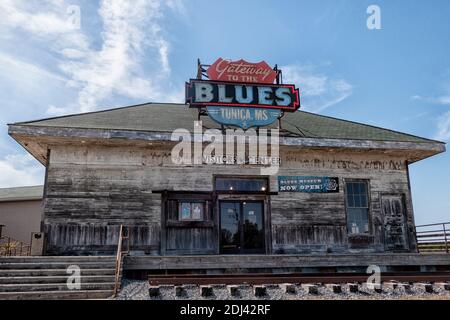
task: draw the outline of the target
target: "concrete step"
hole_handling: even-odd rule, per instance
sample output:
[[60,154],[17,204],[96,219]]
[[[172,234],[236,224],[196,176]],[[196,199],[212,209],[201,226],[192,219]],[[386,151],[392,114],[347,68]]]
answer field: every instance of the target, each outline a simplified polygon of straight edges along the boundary
[[[10,269],[0,270],[0,277],[20,277],[51,276],[68,276],[66,268],[62,269]],[[101,275],[106,276],[115,274],[115,268],[109,268],[89,269],[81,268],[81,276],[90,276]]]
[[72,291],[45,291],[23,292],[0,292],[0,300],[30,300],[41,299],[51,300],[78,299],[106,299],[112,297],[113,293],[113,290],[74,290]]
[[[112,296],[115,284],[115,256],[54,256],[18,257],[0,257],[0,299],[104,299]],[[80,290],[70,290],[67,285],[68,277],[72,275],[67,273],[67,268],[72,265],[79,266],[81,273],[81,286]]]
[[10,257],[0,257],[0,264],[5,263],[44,263],[59,262],[63,263],[84,262],[108,262],[115,263],[116,256],[12,256]]
[[[69,289],[64,281],[63,283],[48,283],[40,284],[42,283],[32,284],[0,284],[0,292],[20,292],[43,291],[41,292],[48,291],[68,291]],[[103,283],[81,283],[81,290],[87,291],[88,290],[114,290],[115,282],[105,282]],[[78,289],[74,291],[79,291]]]
[[[69,275],[63,276],[47,276],[30,276],[8,277],[0,277],[0,284],[38,284],[65,283],[68,279]],[[81,276],[81,283],[97,283],[110,282],[110,283],[115,281],[115,275],[97,275],[95,276]]]
[[114,267],[114,263],[108,262],[87,262],[81,261],[65,262],[61,262],[45,262],[29,263],[25,262],[13,263],[0,263],[0,270],[23,269],[65,269],[72,265],[78,265],[81,269],[85,268],[92,269],[97,269]]

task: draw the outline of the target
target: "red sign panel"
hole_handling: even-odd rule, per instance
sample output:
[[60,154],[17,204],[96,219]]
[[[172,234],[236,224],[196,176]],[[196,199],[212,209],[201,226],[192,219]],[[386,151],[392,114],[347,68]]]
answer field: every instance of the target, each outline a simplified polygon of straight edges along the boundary
[[237,61],[226,60],[219,57],[207,70],[207,73],[210,80],[233,82],[254,83],[264,83],[273,84],[278,72],[274,70],[264,61],[257,63],[249,63],[242,59]]

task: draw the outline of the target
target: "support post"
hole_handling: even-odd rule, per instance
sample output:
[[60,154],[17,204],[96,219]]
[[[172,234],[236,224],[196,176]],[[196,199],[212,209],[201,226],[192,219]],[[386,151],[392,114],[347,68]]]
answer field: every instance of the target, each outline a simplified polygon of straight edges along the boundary
[[443,224],[444,237],[445,245],[446,253],[449,253],[449,251],[447,239],[447,236],[445,224],[444,222]]

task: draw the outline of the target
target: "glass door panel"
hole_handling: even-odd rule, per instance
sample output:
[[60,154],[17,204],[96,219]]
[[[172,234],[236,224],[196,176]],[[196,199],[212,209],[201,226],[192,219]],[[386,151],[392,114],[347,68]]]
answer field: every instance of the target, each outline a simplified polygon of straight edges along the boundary
[[264,235],[263,212],[263,202],[242,202],[243,214],[243,251],[249,253],[264,253]]
[[221,253],[239,253],[241,248],[240,225],[241,207],[240,202],[220,202],[220,226],[221,230],[220,249]]

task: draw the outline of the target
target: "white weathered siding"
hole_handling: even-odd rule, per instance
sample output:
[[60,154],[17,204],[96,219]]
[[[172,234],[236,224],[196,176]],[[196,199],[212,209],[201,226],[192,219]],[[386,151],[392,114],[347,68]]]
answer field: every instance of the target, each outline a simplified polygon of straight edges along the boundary
[[[119,224],[130,226],[132,248],[152,254],[160,254],[161,232],[161,193],[154,192],[164,190],[189,191],[213,191],[213,175],[260,175],[260,168],[256,166],[232,165],[176,166],[171,163],[170,150],[132,147],[110,147],[102,145],[59,145],[51,148],[45,204],[44,230],[47,234],[47,253],[113,252],[116,248]],[[403,194],[405,198],[409,231],[413,229],[413,215],[407,173],[406,163],[403,159],[378,153],[313,149],[291,149],[282,151],[282,165],[277,175],[331,176],[340,178],[340,192],[333,194],[290,193],[284,192],[270,196],[272,253],[319,252],[342,252],[352,250],[384,251],[383,220],[380,205],[380,194]],[[344,186],[345,179],[366,179],[370,181],[371,221],[372,236],[347,238]],[[277,192],[277,177],[270,177],[270,192]],[[166,246],[172,246],[179,240],[168,239]],[[411,240],[410,249],[415,250],[415,243]]]

